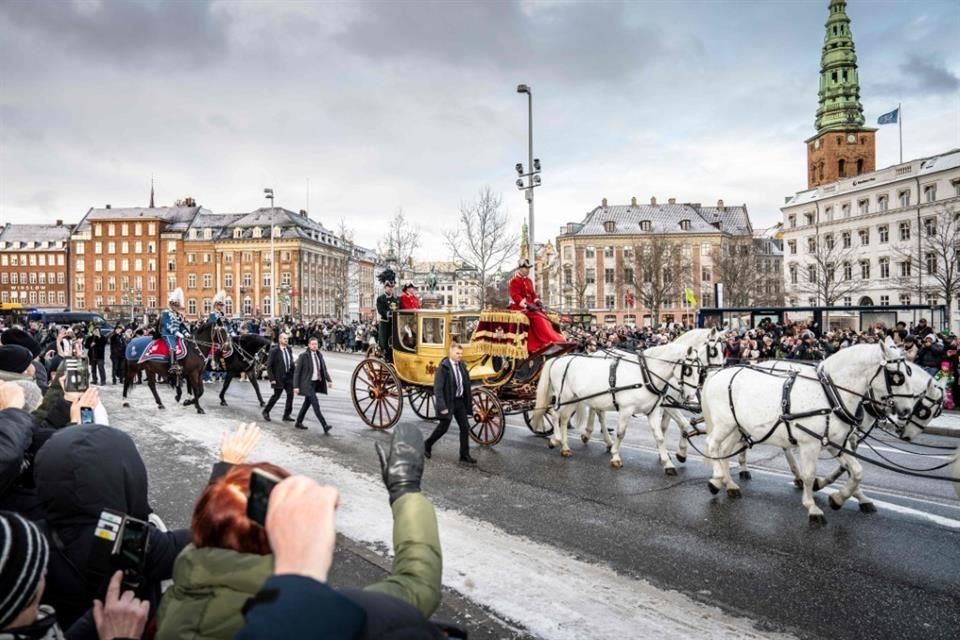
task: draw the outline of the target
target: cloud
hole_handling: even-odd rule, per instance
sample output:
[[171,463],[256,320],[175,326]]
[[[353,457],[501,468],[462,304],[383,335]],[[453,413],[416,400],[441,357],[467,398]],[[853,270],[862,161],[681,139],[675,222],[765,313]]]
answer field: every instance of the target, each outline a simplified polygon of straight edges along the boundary
[[213,11],[210,0],[191,0],[183,2],[154,2],[147,0],[125,0],[121,2],[109,2],[69,0],[0,1],[0,21],[7,21],[16,29],[32,32],[44,45],[44,50],[66,47],[75,52],[92,55],[97,60],[128,67],[149,63],[166,65],[183,63],[189,67],[203,67],[226,56],[228,21],[220,12]]
[[906,62],[902,63],[899,68],[901,72],[905,77],[914,81],[917,90],[925,94],[937,94],[955,92],[960,86],[960,79],[952,72],[943,66],[932,61],[912,54]]

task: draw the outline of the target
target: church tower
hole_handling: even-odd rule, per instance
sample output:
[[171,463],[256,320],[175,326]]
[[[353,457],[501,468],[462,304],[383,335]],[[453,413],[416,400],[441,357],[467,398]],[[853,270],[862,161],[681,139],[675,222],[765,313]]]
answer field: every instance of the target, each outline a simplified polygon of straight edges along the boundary
[[829,13],[821,59],[819,102],[815,120],[816,134],[806,141],[808,162],[808,188],[831,183],[843,178],[875,171],[875,128],[864,127],[865,120],[861,103],[856,54],[845,0],[830,0]]

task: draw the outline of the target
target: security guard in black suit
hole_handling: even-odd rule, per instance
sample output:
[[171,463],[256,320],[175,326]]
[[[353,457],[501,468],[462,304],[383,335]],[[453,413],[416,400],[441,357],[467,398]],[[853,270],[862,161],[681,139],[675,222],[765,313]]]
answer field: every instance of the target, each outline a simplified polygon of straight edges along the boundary
[[452,342],[447,357],[440,362],[435,375],[434,388],[434,398],[439,420],[439,424],[425,442],[425,457],[431,458],[433,445],[447,432],[452,419],[456,419],[460,431],[459,438],[459,461],[473,466],[477,461],[469,455],[469,430],[468,411],[472,411],[472,393],[468,369],[462,361],[463,351],[460,343]]
[[293,405],[293,381],[295,365],[292,349],[289,345],[289,333],[280,333],[279,342],[270,352],[267,363],[268,374],[274,393],[267,403],[263,411],[263,416],[266,421],[271,421],[269,413],[278,401],[281,394],[286,393],[285,405],[282,420],[288,422],[295,420],[291,417]]

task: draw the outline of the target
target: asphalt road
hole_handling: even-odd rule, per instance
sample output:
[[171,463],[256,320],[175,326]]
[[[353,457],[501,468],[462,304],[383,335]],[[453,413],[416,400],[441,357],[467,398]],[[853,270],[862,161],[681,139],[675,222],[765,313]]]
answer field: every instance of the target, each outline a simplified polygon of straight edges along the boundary
[[[865,639],[955,638],[960,628],[960,504],[949,485],[866,467],[865,492],[876,501],[878,513],[862,514],[852,500],[839,512],[828,509],[825,492],[817,496],[829,522],[824,529],[812,530],[778,451],[762,446],[751,452],[752,479],[740,481],[744,496],[737,500],[708,493],[709,468],[694,453],[672,478],[661,471],[645,419],[633,419],[622,454],[624,469],[613,470],[599,434],[586,447],[572,430],[573,457],[565,459],[526,429],[520,417],[510,417],[505,439],[491,449],[476,449],[477,469],[460,466],[453,432],[438,444],[424,474],[424,491],[437,505],[444,547],[445,616],[471,625],[471,638],[543,637],[548,638],[667,637],[754,638],[779,637]],[[390,436],[367,428],[356,416],[347,390],[358,356],[325,354],[336,384],[322,405],[334,432],[325,437],[311,415],[305,433],[277,420],[263,424],[250,384],[239,383],[228,391],[229,409],[217,406],[218,385],[207,385],[202,402],[208,413],[199,419],[191,408],[173,406],[169,390],[162,390],[169,409],[158,412],[144,386],[135,388],[131,409],[121,407],[118,387],[105,387],[102,394],[113,424],[130,431],[142,449],[151,473],[151,498],[157,511],[175,526],[185,526],[222,430],[242,420],[258,420],[267,432],[255,459],[265,459],[337,484],[345,497],[337,525],[344,536],[334,580],[353,585],[377,578],[388,564],[390,516],[372,444]],[[896,443],[879,445],[882,454],[898,462],[923,467],[942,460],[937,457],[918,459],[898,451]],[[431,429],[405,406],[402,420]],[[924,437],[923,442],[953,446],[956,439]],[[673,430],[667,438],[672,451],[678,434]]]

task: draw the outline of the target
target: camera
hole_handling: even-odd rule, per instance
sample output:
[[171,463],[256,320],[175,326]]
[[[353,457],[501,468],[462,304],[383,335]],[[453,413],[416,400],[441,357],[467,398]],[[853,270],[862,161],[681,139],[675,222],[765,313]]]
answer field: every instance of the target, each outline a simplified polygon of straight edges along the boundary
[[64,372],[63,388],[65,392],[85,392],[89,387],[89,366],[87,360],[83,358],[69,357],[64,359]]
[[146,562],[150,547],[150,523],[109,509],[103,509],[94,532],[94,540],[91,548],[87,566],[87,578],[91,585],[99,585],[98,592],[102,598],[105,594],[111,578],[116,571],[122,571],[121,593],[125,591],[133,591],[139,599],[145,597],[146,580],[145,576]]
[[80,412],[81,419],[80,424],[94,424],[94,409],[90,407],[81,407]]

